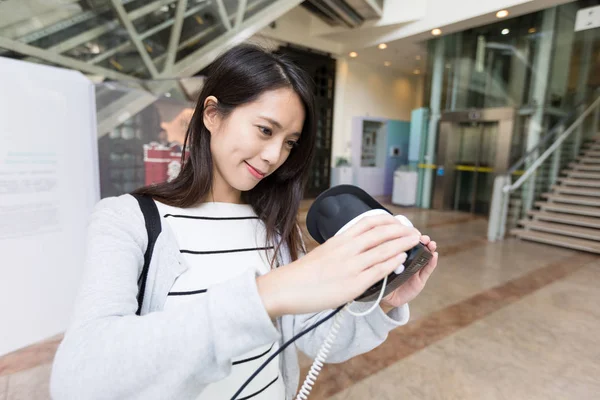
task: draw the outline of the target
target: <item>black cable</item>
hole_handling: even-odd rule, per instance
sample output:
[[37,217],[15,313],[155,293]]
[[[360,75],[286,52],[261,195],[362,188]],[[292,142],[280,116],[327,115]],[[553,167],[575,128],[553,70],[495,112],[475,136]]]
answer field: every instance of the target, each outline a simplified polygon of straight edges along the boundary
[[251,375],[232,397],[231,400],[235,400],[242,392],[247,386],[258,374],[262,370],[279,354],[292,343],[309,332],[333,317],[343,309],[345,305],[344,305],[337,308],[324,318],[320,320],[308,328],[301,332],[296,335],[285,343],[272,355]]

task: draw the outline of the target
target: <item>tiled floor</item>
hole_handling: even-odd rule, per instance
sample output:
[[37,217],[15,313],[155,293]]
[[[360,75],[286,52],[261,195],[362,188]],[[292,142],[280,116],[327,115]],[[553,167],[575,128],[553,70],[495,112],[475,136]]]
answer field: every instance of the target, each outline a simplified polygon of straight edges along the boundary
[[[310,399],[462,399],[600,399],[600,297],[598,290],[600,279],[600,258],[588,254],[510,239],[497,243],[485,241],[486,220],[465,214],[401,208],[389,205],[390,211],[408,216],[418,228],[438,242],[440,257],[439,267],[420,296],[411,303],[411,320],[409,324],[392,332],[385,344],[373,351],[342,364],[326,365],[316,384]],[[46,399],[50,362],[57,342],[56,338],[43,344],[0,358],[0,399]],[[304,221],[310,202],[304,202],[300,214],[300,220]],[[311,361],[302,357],[303,374]],[[308,237],[309,249],[316,245]]]

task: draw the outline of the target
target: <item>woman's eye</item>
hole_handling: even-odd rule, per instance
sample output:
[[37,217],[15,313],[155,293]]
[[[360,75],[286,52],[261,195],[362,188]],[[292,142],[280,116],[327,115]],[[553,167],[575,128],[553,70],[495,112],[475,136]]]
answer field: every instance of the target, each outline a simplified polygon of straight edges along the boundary
[[268,127],[259,126],[259,130],[264,134],[271,137],[272,133],[271,129],[267,128]]
[[287,146],[291,149],[292,149],[298,146],[298,142],[294,141],[287,141]]

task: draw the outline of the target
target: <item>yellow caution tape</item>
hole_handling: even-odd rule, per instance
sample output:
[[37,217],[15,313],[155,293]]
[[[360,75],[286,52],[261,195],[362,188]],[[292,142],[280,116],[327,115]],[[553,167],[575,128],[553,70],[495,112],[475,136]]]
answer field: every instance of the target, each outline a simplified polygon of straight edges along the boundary
[[434,164],[418,164],[418,168],[423,169],[435,169],[438,167]]
[[462,165],[457,165],[455,169],[460,171],[479,172],[490,173],[494,171],[493,168],[487,167],[478,167]]

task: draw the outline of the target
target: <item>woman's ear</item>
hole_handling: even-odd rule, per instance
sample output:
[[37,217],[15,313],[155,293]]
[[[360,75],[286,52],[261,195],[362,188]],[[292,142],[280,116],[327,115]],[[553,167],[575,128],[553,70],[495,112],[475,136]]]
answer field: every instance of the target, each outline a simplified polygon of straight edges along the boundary
[[211,134],[218,131],[220,125],[221,119],[217,107],[218,101],[216,97],[212,96],[208,96],[204,101],[203,114],[203,122],[205,126]]

